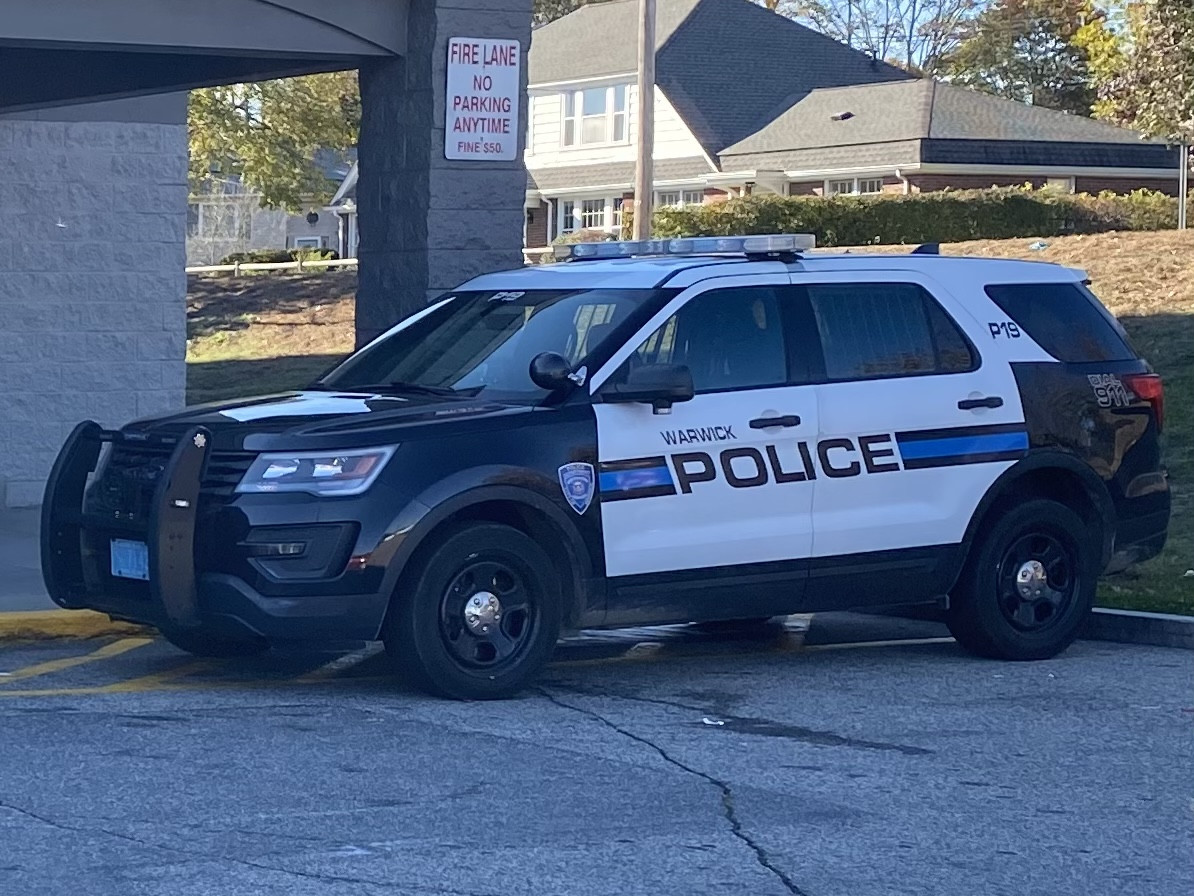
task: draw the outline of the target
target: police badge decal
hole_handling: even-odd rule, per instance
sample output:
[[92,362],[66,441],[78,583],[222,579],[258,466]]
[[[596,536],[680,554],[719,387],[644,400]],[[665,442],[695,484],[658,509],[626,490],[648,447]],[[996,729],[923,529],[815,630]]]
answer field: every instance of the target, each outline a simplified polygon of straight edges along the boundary
[[570,506],[579,514],[584,514],[591,502],[595,492],[595,475],[593,465],[586,463],[570,463],[560,467],[558,471],[560,484],[564,495]]

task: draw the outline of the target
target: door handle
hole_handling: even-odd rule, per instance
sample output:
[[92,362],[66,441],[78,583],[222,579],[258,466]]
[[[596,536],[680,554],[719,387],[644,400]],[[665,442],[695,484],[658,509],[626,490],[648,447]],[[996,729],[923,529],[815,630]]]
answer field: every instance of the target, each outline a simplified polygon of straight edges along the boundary
[[964,410],[968,410],[980,408],[990,408],[992,409],[1002,407],[1004,403],[1002,397],[996,396],[973,399],[965,399],[958,402],[958,408]]
[[754,419],[749,422],[749,426],[753,429],[763,429],[775,427],[782,427],[787,428],[799,426],[801,422],[801,417],[794,415],[787,415],[783,416],[759,418]]

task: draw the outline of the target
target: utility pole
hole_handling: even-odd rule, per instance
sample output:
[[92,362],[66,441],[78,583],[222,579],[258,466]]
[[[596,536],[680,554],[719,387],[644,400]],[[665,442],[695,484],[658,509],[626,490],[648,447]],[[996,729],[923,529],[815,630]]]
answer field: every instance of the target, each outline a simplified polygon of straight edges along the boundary
[[656,5],[655,0],[639,0],[637,114],[637,157],[634,200],[633,233],[634,240],[646,240],[651,238],[651,221],[653,210],[654,97],[655,93],[655,39]]
[[1187,219],[1189,188],[1190,146],[1187,142],[1182,142],[1180,149],[1179,189],[1178,208],[1178,230],[1187,230]]

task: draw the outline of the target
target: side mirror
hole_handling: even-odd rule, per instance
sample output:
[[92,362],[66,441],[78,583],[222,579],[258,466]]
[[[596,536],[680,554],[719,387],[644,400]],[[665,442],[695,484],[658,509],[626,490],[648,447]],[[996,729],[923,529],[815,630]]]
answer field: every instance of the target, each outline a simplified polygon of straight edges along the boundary
[[557,392],[570,388],[576,384],[575,375],[566,358],[555,352],[542,352],[534,357],[531,362],[529,371],[531,380],[539,387],[550,392]]
[[650,403],[656,414],[668,414],[674,403],[692,400],[695,394],[691,371],[687,366],[668,364],[650,364],[630,369],[625,382],[614,384],[602,391],[603,401],[611,403]]

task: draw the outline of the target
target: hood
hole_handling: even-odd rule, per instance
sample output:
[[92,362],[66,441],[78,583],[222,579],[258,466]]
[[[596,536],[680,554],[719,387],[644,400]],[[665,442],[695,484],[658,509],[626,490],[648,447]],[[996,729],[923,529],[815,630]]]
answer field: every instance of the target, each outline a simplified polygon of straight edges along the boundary
[[360,447],[408,439],[433,426],[440,433],[445,425],[456,431],[499,416],[531,412],[531,407],[472,398],[319,391],[297,391],[231,401],[197,405],[173,414],[141,419],[123,428],[128,437],[175,437],[197,425],[210,430],[215,450],[291,450]]

